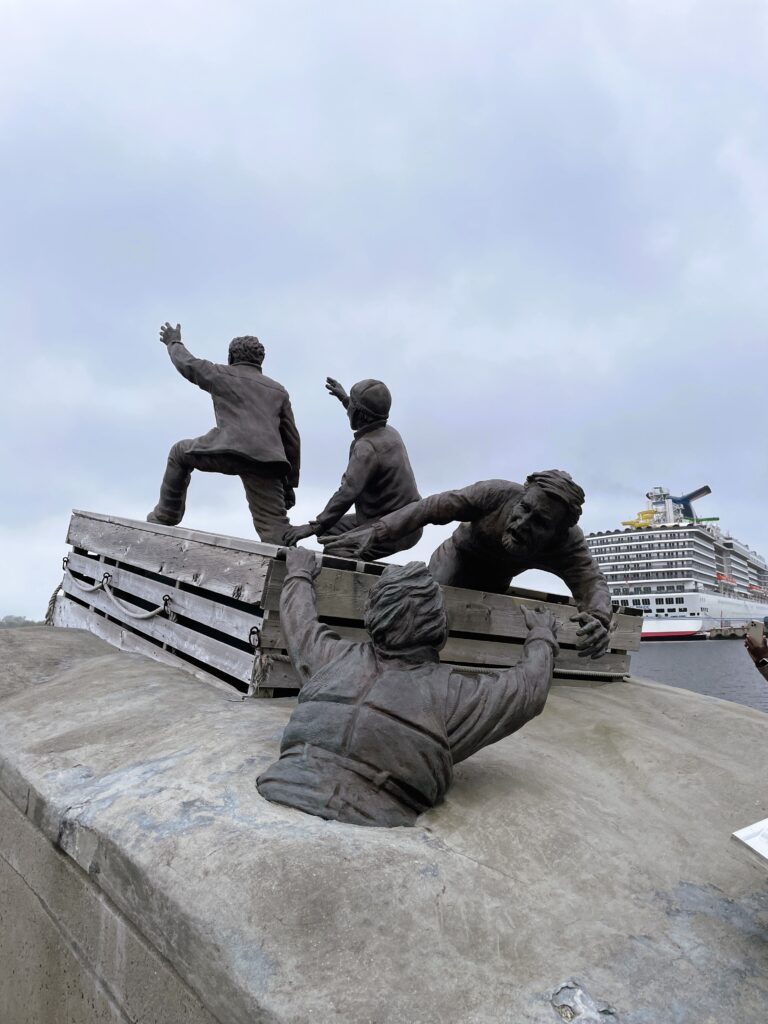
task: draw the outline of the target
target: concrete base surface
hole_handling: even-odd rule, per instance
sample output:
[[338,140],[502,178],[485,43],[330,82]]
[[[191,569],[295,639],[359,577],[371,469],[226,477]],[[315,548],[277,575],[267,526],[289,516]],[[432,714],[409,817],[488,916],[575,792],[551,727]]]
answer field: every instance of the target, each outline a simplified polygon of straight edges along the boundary
[[[274,758],[294,701],[244,700],[138,655],[122,653],[82,631],[32,628],[0,631],[0,788],[5,795],[0,826],[0,1019],[4,1024],[115,1020],[235,1024],[296,1022],[516,1024],[615,1020],[625,1024],[763,1024],[768,1003],[768,876],[729,836],[736,829],[768,816],[768,715],[743,707],[644,681],[554,687],[542,715],[516,734],[460,765],[445,804],[421,817],[413,829],[378,830],[327,822],[261,800],[253,780]],[[16,1017],[33,974],[44,987],[39,1010]],[[162,978],[167,999],[164,1011],[135,978]],[[52,906],[46,893],[71,890],[72,907]],[[66,1016],[76,997],[93,1002],[93,1012]],[[74,976],[87,977],[90,991],[66,994]],[[72,956],[89,969],[74,975],[63,961]],[[34,906],[28,927],[17,919]]]

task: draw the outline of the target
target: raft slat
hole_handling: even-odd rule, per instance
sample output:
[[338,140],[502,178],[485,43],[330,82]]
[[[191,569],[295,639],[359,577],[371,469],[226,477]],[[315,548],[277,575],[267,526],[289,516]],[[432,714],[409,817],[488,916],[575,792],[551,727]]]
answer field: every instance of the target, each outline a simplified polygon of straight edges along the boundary
[[116,647],[129,653],[134,653],[149,657],[172,668],[180,669],[207,683],[217,686],[229,695],[234,694],[232,685],[188,661],[181,661],[178,655],[172,651],[159,647],[143,636],[133,633],[120,624],[95,613],[88,608],[61,594],[57,597],[53,619],[53,623],[56,627],[82,629],[92,633]]
[[[522,657],[524,647],[523,643],[492,641],[480,638],[450,637],[440,653],[441,662],[474,667],[507,667],[517,664]],[[588,666],[594,666],[595,672],[607,673],[619,677],[628,673],[629,659],[625,653],[609,652],[595,661],[578,657],[576,649],[561,648],[556,664],[557,668],[566,674],[573,671],[589,672]],[[261,649],[266,653],[285,653],[285,640],[278,620],[271,615],[265,621],[261,631]],[[364,642],[370,638],[363,627],[334,624],[330,627],[343,638]]]
[[235,539],[202,532],[145,523],[77,511],[72,516],[67,540],[72,546],[150,571],[248,603],[259,603],[262,597],[267,568],[278,549],[273,545],[264,545],[245,540],[234,544]]
[[[262,620],[260,615],[229,606],[176,587],[170,578],[163,582],[147,578],[120,566],[115,566],[90,557],[74,553],[68,556],[68,569],[84,576],[89,580],[100,581],[105,572],[111,575],[110,585],[112,589],[129,593],[154,605],[162,604],[165,595],[171,596],[170,610],[174,613],[248,643],[252,628],[261,626]],[[120,611],[114,608],[112,614],[119,619]],[[82,600],[88,600],[87,593]]]
[[[231,676],[240,683],[249,683],[255,656],[178,623],[159,616],[152,619],[132,619],[117,609],[103,590],[85,594],[66,576],[62,585],[64,592],[77,601],[84,602],[116,621],[120,621],[138,633],[143,634],[182,652],[205,664],[209,664]],[[144,611],[137,604],[136,611]]]
[[[561,644],[576,646],[578,625],[569,620],[578,611],[574,603],[553,603],[552,595],[529,597],[490,593],[446,586],[443,590],[450,631],[476,634],[480,637],[508,637],[523,641],[529,632],[519,606],[533,607],[546,602],[558,622],[558,639]],[[324,568],[315,581],[318,614],[340,619],[362,620],[366,597],[377,577],[361,573]],[[617,626],[611,637],[611,650],[626,652],[639,649],[640,635],[636,617],[620,613],[614,618]],[[264,611],[278,611],[280,594],[286,571],[285,563],[274,561],[270,564],[263,597]]]

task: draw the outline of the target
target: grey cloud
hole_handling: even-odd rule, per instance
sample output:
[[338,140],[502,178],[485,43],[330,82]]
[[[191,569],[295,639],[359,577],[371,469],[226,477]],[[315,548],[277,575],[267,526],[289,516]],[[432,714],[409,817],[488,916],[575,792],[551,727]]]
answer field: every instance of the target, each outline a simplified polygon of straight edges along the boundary
[[[766,14],[755,2],[587,5],[487,3],[187,4],[98,4],[11,4],[4,27],[1,113],[5,241],[0,248],[0,317],[7,379],[14,382],[2,413],[6,438],[0,487],[5,545],[37,536],[55,568],[52,520],[65,524],[70,507],[109,502],[113,512],[151,508],[168,445],[211,426],[209,399],[175,374],[156,338],[162,320],[180,320],[193,352],[223,360],[229,337],[258,332],[267,346],[266,371],[288,385],[305,443],[304,491],[307,510],[336,486],[346,458],[349,426],[322,388],[324,378],[383,377],[394,392],[393,422],[405,436],[424,493],[494,475],[518,478],[544,465],[568,467],[588,490],[585,527],[611,526],[636,511],[650,485],[714,486],[707,507],[753,545],[768,551],[764,516],[764,276],[768,207],[768,156],[762,124],[768,81]],[[191,493],[191,516],[231,523],[238,494],[222,481],[200,480]],[[21,611],[10,582],[0,594],[0,614]]]

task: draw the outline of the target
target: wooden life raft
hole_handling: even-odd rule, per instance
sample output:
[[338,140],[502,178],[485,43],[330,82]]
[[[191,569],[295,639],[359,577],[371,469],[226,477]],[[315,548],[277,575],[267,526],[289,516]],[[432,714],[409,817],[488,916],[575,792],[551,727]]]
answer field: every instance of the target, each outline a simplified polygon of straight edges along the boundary
[[[64,577],[50,617],[54,626],[86,629],[122,649],[143,654],[254,696],[284,696],[296,691],[299,684],[287,657],[279,617],[279,600],[286,567],[279,547],[250,540],[75,510],[66,539],[72,550],[64,559]],[[630,652],[638,650],[643,616],[624,609],[615,615],[610,651],[599,660],[580,659],[575,650],[577,625],[569,621],[575,605],[568,597],[515,588],[504,595],[444,587],[450,635],[440,659],[467,669],[513,665],[520,659],[527,630],[519,606],[546,605],[558,618],[561,653],[556,662],[555,677],[590,680],[621,679],[629,674]],[[386,566],[381,563],[367,563],[323,555],[321,571],[315,582],[319,616],[344,637],[366,639],[362,610],[367,592]]]

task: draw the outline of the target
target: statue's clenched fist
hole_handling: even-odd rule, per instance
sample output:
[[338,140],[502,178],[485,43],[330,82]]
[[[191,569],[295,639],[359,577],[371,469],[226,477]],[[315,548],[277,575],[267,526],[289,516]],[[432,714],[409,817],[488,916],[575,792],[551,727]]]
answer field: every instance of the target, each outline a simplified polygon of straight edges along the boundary
[[550,631],[555,637],[557,630],[557,621],[551,610],[538,606],[533,608],[521,606],[521,611],[526,625],[529,630],[536,628],[542,628]]
[[321,572],[321,558],[317,553],[305,548],[295,547],[286,549],[286,564],[288,576],[301,570],[309,573],[313,579]]
[[594,660],[603,656],[606,652],[610,644],[610,630],[598,619],[586,611],[570,616],[570,621],[578,623],[580,627],[577,631],[577,648],[579,657],[589,657]]

